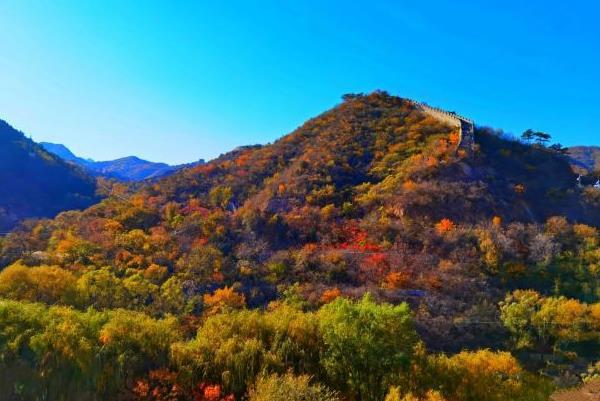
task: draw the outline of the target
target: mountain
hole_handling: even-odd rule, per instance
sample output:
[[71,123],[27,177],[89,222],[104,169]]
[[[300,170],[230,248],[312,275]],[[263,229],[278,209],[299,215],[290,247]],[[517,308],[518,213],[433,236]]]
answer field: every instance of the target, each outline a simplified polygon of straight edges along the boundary
[[[220,271],[209,274],[204,272],[193,278],[198,292],[210,285],[213,274],[226,282],[240,282],[250,286],[261,284],[250,302],[260,303],[271,296],[274,287],[265,283],[284,283],[293,280],[311,284],[312,292],[324,284],[352,287],[382,286],[380,273],[367,273],[359,260],[351,260],[352,250],[395,250],[406,255],[402,261],[382,257],[386,266],[402,266],[410,261],[430,267],[426,250],[438,224],[454,227],[481,227],[482,232],[487,232],[491,221],[540,227],[552,216],[565,216],[568,221],[600,226],[600,196],[591,188],[578,189],[569,158],[548,148],[527,145],[505,138],[493,129],[474,127],[466,119],[382,92],[366,95],[348,95],[340,105],[307,122],[296,130],[269,145],[241,147],[205,164],[185,169],[147,184],[131,196],[115,195],[80,213],[63,216],[45,225],[44,232],[70,232],[76,242],[89,243],[93,254],[69,262],[126,268],[142,271],[154,263],[167,269],[167,276],[183,274],[214,260]],[[287,266],[306,252],[304,265],[286,273],[269,272],[282,264]],[[56,252],[52,244],[37,241],[30,251]],[[338,262],[319,262],[317,254],[325,255],[338,252]],[[242,275],[240,266],[248,266],[250,277]],[[466,247],[470,240],[462,244],[449,245],[448,249]],[[422,283],[414,287],[431,290],[431,284]],[[140,237],[131,244],[126,243],[129,235]],[[526,237],[540,228],[521,233]],[[528,253],[514,256],[518,262]]]
[[109,161],[91,162],[85,166],[95,173],[104,176],[111,177],[127,181],[138,181],[155,178],[169,174],[177,170],[177,168],[163,163],[150,162],[134,156],[131,156]]
[[568,148],[568,154],[572,159],[574,164],[579,167],[584,169],[591,173],[600,171],[600,147],[596,146],[577,146]]
[[43,147],[47,151],[54,154],[62,159],[66,161],[76,161],[79,163],[85,163],[86,160],[78,157],[71,152],[67,147],[61,144],[57,144],[46,142],[40,142],[39,145]]
[[64,160],[74,163],[86,169],[92,174],[125,181],[140,181],[165,176],[181,169],[204,163],[203,159],[193,163],[173,166],[163,163],[157,163],[144,160],[135,156],[131,156],[109,161],[95,161],[91,159],[84,159],[75,155],[65,145],[45,142],[41,142],[40,145],[50,152],[58,156]]
[[23,135],[4,121],[0,120],[0,188],[0,231],[5,231],[11,228],[19,221],[25,218],[40,217],[52,217],[64,210],[84,208],[100,200],[95,195],[96,188],[94,179],[89,176],[82,170],[66,163]]
[[[342,399],[384,400],[387,387],[364,395],[373,386],[426,384],[443,392],[446,400],[543,400],[549,396],[487,396],[487,389],[473,397],[447,389],[469,385],[470,390],[507,385],[516,392],[541,379],[536,391],[553,389],[545,377],[569,370],[569,377],[578,377],[600,357],[597,309],[600,296],[600,190],[578,186],[570,158],[554,148],[520,143],[493,129],[475,126],[468,118],[380,91],[343,96],[343,102],[268,145],[240,147],[211,161],[137,186],[130,194],[118,183],[106,199],[84,210],[69,212],[15,231],[0,242],[0,297],[6,297],[7,334],[26,326],[34,339],[8,356],[18,360],[11,365],[34,369],[32,382],[47,390],[46,360],[66,369],[51,370],[58,388],[77,372],[75,390],[105,391],[99,399],[115,399],[135,382],[138,398],[172,388],[224,390],[241,399],[261,371],[308,375],[342,393]],[[338,379],[347,369],[365,385],[357,389]],[[376,368],[390,374],[389,383],[369,376]],[[129,363],[126,378],[111,370],[116,363]],[[490,381],[463,380],[467,372]],[[26,339],[12,335],[10,344],[25,344]],[[15,381],[9,377],[4,388],[13,391]],[[34,321],[35,311],[50,318]],[[421,339],[425,346],[410,347]],[[49,289],[48,280],[58,284]]]

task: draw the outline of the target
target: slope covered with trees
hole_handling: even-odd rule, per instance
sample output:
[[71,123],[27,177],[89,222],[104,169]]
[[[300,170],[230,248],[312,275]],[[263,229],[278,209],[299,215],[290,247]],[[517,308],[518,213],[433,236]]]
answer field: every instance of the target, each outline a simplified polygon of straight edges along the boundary
[[600,147],[594,146],[576,146],[568,149],[568,152],[572,159],[574,164],[579,167],[589,172],[593,172],[600,173]]
[[0,307],[0,370],[12,373],[0,386],[10,392],[18,382],[27,398],[49,393],[58,400],[67,385],[77,399],[196,400],[270,399],[360,400],[545,400],[555,385],[548,376],[568,385],[570,378],[580,378],[598,359],[600,237],[597,230],[600,210],[594,192],[578,188],[567,157],[553,148],[510,140],[490,129],[476,129],[476,147],[471,155],[459,149],[460,133],[421,111],[412,103],[379,91],[368,95],[347,95],[339,106],[313,119],[271,145],[242,147],[202,166],[190,168],[126,194],[116,185],[110,197],[83,211],[73,211],[23,227],[1,242]]
[[58,213],[65,210],[85,208],[98,201],[95,192],[96,188],[95,181],[81,170],[66,163],[48,152],[16,130],[5,122],[0,119],[0,185],[2,189],[0,193],[0,231],[7,231],[23,218],[44,217],[53,217]]

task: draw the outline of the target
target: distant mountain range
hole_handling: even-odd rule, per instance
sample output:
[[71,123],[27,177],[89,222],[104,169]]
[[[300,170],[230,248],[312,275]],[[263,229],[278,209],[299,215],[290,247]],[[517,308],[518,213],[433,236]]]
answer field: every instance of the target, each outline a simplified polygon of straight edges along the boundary
[[97,202],[99,198],[96,194],[96,180],[82,169],[55,156],[14,128],[4,121],[0,120],[0,189],[0,232],[6,231],[10,229],[23,219],[37,217],[53,217],[62,210],[79,209],[87,207]]
[[125,181],[140,181],[148,179],[153,179],[166,176],[183,168],[190,167],[206,163],[202,159],[196,162],[172,166],[165,163],[161,163],[153,162],[141,159],[135,156],[130,156],[108,161],[97,161],[90,159],[85,159],[77,156],[69,149],[65,145],[46,142],[39,143],[43,148],[66,161],[77,165],[83,168],[93,175],[107,177]]

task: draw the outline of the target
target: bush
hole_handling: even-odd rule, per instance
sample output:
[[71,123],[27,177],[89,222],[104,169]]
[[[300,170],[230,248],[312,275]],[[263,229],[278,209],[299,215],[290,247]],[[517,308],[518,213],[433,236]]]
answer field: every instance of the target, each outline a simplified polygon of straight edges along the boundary
[[283,376],[275,375],[263,376],[258,379],[254,387],[249,391],[249,401],[337,401],[339,399],[335,392],[320,384],[311,384],[309,376],[295,376],[289,373]]

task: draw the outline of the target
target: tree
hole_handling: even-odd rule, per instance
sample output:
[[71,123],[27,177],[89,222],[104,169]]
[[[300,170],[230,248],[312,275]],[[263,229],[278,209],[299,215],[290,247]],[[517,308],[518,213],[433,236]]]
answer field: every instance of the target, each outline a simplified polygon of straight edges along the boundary
[[[149,367],[166,366],[169,360],[170,346],[181,338],[177,327],[177,320],[172,317],[160,320],[153,319],[141,313],[123,310],[110,311],[108,322],[101,327],[98,336],[98,340],[101,346],[101,350],[97,356],[102,362],[102,379],[109,383],[121,383],[143,375]],[[116,391],[121,386],[116,386]]]
[[551,135],[539,131],[535,131],[531,129],[527,129],[526,131],[521,134],[521,139],[527,143],[530,143],[535,140],[538,145],[543,146],[550,141]]
[[99,309],[125,307],[129,304],[128,293],[121,280],[113,273],[109,267],[89,271],[83,274],[77,281],[77,290],[81,305],[86,307],[90,306]]
[[19,300],[36,301],[50,304],[59,303],[73,305],[76,301],[76,291],[75,286],[76,280],[72,273],[57,266],[47,266],[27,267],[17,263],[6,268],[0,272],[0,296],[12,299]]
[[325,304],[331,302],[340,296],[341,296],[341,292],[339,288],[335,287],[330,289],[325,290],[321,296],[321,302]]
[[543,146],[550,141],[551,137],[552,136],[543,132],[537,132],[534,134],[535,138],[535,139],[538,145]]
[[505,300],[501,305],[501,318],[504,324],[511,333],[514,345],[518,349],[535,349],[543,353],[558,352],[563,347],[572,344],[591,342],[597,346],[600,341],[598,330],[600,326],[600,315],[597,304],[587,305],[576,300],[563,297],[542,297],[537,292],[530,290],[517,290],[507,296]]
[[408,369],[417,337],[412,324],[409,307],[405,304],[394,306],[387,304],[376,304],[368,294],[359,301],[354,302],[342,297],[322,307],[318,313],[319,323],[325,347],[321,362],[331,381],[340,388],[356,396],[357,401],[374,401],[383,399],[389,386],[404,372]]
[[517,360],[508,352],[493,352],[486,349],[473,352],[464,351],[450,357],[443,355],[431,356],[432,373],[437,385],[443,389],[444,394],[448,399],[464,401],[501,401],[518,399],[521,389],[521,376],[523,372]]
[[160,295],[162,304],[161,309],[168,313],[180,314],[183,312],[186,305],[186,298],[182,288],[183,285],[177,277],[171,277],[160,286]]
[[221,251],[212,245],[197,245],[187,255],[179,259],[177,263],[177,270],[182,279],[191,281],[197,284],[202,284],[214,278],[215,274],[220,274],[223,267],[223,255]]
[[233,196],[233,192],[231,188],[227,186],[216,186],[210,191],[209,196],[209,200],[211,205],[225,209],[228,207]]
[[554,144],[549,147],[550,149],[558,154],[562,154],[562,155],[570,153],[569,152],[569,148],[565,147],[564,147],[559,143],[555,143],[557,144]]
[[535,131],[532,130],[532,129],[528,129],[522,133],[521,138],[523,140],[528,143],[529,143],[534,139],[535,135]]
[[282,376],[274,375],[263,376],[259,378],[249,393],[249,401],[339,401],[336,393],[321,384],[311,384],[309,376],[295,376],[289,373]]
[[208,314],[215,314],[230,309],[240,309],[246,307],[246,300],[244,295],[240,294],[230,287],[226,287],[215,290],[213,294],[205,294],[203,298],[206,309]]
[[446,400],[438,391],[430,390],[422,397],[418,397],[410,393],[407,394],[402,398],[398,387],[392,387],[389,392],[384,401],[444,401]]
[[531,290],[525,291],[516,291],[506,297],[505,301],[500,304],[501,316],[502,321],[505,326],[512,334],[513,346],[517,349],[525,349],[534,347],[539,334],[535,329],[532,324],[535,315],[539,309],[541,298],[537,292]]

